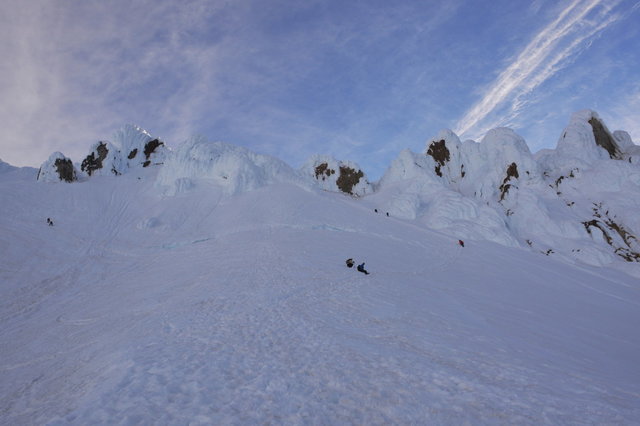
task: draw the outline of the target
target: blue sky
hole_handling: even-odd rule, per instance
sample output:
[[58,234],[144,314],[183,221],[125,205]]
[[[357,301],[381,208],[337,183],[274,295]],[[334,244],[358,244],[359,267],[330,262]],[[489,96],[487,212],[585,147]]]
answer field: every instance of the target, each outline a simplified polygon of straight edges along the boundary
[[640,143],[640,0],[556,0],[340,1],[60,0],[4,0],[0,6],[0,124],[0,158],[12,164],[38,166],[55,150],[80,161],[94,141],[111,139],[113,132],[126,123],[135,123],[174,147],[193,134],[201,134],[213,141],[225,141],[280,158],[297,168],[312,154],[319,153],[357,162],[373,180],[378,178],[403,148],[422,152],[426,141],[444,128],[451,128],[464,139],[480,140],[490,127],[510,126],[524,137],[532,151],[554,147],[572,112],[587,108],[597,110],[611,130],[626,129],[636,143]]

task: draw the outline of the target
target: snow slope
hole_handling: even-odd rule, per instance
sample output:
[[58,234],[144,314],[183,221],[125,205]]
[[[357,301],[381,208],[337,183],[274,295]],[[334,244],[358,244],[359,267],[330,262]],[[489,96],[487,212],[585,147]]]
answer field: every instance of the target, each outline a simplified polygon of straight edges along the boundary
[[85,181],[93,177],[137,173],[148,166],[160,167],[155,184],[168,197],[192,191],[200,182],[214,184],[228,197],[276,183],[288,182],[303,187],[348,194],[355,198],[365,198],[372,207],[398,218],[415,220],[429,228],[466,240],[494,242],[505,246],[524,248],[571,264],[613,267],[640,278],[640,217],[637,213],[640,197],[640,149],[625,131],[610,132],[596,112],[584,109],[575,113],[559,138],[556,149],[532,154],[523,138],[509,128],[490,129],[480,143],[469,140],[463,142],[450,130],[444,130],[426,143],[424,153],[402,151],[379,182],[370,183],[365,172],[355,162],[338,160],[326,155],[313,155],[299,170],[295,170],[281,160],[222,142],[212,143],[202,136],[192,137],[173,151],[139,127],[127,125],[114,134],[114,143],[103,141],[94,144],[79,166],[61,153],[55,153],[39,168],[39,182]]
[[[79,184],[45,183],[14,173],[0,173],[0,423],[7,424],[385,424],[635,424],[640,416],[640,285],[637,279],[614,269],[567,263],[520,247],[470,240],[459,248],[456,235],[427,229],[421,217],[387,215],[372,210],[407,193],[401,179],[373,196],[357,199],[279,178],[238,193],[213,177],[191,176],[193,185],[168,197],[157,184],[160,168],[142,168],[121,176],[95,176]],[[466,215],[470,222],[474,214],[495,228],[498,219],[473,204]],[[344,266],[347,257],[366,263],[368,277]],[[428,195],[414,187],[418,202]],[[52,217],[56,226],[46,226],[45,218]]]

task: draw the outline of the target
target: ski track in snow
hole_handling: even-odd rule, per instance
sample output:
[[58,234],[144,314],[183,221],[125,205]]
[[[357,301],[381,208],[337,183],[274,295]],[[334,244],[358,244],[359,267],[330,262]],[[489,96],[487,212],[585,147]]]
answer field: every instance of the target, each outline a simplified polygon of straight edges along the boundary
[[[145,210],[134,194],[112,188],[105,204],[90,205],[79,192],[73,198],[75,217],[60,216],[56,226],[29,238],[38,259],[11,252],[11,265],[1,272],[10,279],[1,304],[0,419],[5,424],[626,424],[640,417],[637,334],[619,329],[637,318],[638,286],[620,275],[601,283],[604,276],[551,262],[544,264],[530,254],[473,242],[462,249],[452,238],[417,227],[413,223],[379,216],[330,194],[320,198],[327,211],[297,202],[289,211],[287,193],[256,193],[237,206],[217,200],[199,200],[193,216]],[[34,224],[16,214],[2,222],[3,230],[28,235]],[[158,230],[137,229],[140,211],[167,226]],[[368,277],[343,265],[347,257],[366,262]],[[611,323],[593,323],[587,313],[610,319]],[[69,227],[66,220],[83,226],[80,230]],[[59,253],[58,244],[70,251]]]

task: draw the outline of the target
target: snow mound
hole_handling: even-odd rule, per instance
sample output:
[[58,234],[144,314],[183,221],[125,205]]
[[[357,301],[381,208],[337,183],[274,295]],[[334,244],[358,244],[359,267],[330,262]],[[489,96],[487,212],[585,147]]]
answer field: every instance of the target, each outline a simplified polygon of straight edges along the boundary
[[511,129],[505,128],[497,128],[489,131],[479,145],[470,141],[463,146],[463,153],[466,159],[464,166],[466,173],[461,189],[465,195],[474,195],[486,200],[504,200],[508,194],[519,188],[523,184],[536,183],[540,178],[539,168],[523,138]]
[[146,131],[135,125],[126,125],[114,133],[114,143],[103,141],[94,144],[90,152],[81,163],[81,169],[87,176],[102,175],[119,175],[127,172],[132,169],[147,167],[153,164],[162,164],[167,154],[167,148],[159,139],[155,139]]
[[65,156],[60,152],[54,152],[41,166],[37,176],[37,180],[43,182],[73,182],[77,180],[77,171],[71,160]]
[[222,188],[225,195],[233,195],[257,189],[275,182],[290,182],[302,184],[303,180],[296,171],[281,160],[265,155],[258,154],[244,148],[220,142],[212,143],[202,136],[194,136],[182,144],[179,148],[168,155],[163,166],[158,175],[156,183],[166,195],[175,195],[189,190],[197,186],[197,182],[205,180]]
[[16,170],[18,168],[5,162],[0,159],[0,173],[4,173]]
[[429,166],[437,176],[442,178],[446,183],[450,185],[460,181],[464,177],[466,173],[464,164],[467,159],[462,150],[462,144],[459,138],[454,132],[449,129],[445,129],[440,131],[438,135],[427,142],[424,154],[430,161]]
[[339,161],[330,156],[320,155],[315,155],[306,162],[301,169],[301,173],[311,178],[324,190],[334,192],[340,192],[359,197],[372,193],[373,191],[372,187],[363,171],[356,163],[348,161]]
[[[570,167],[586,167],[595,161],[605,159],[622,159],[622,153],[617,141],[609,131],[595,111],[589,110],[582,110],[573,114],[569,124],[564,130],[558,141],[553,166],[558,167],[562,165],[558,160],[568,163]],[[621,134],[623,144],[627,142]]]
[[118,130],[114,135],[114,142],[119,146],[124,157],[123,162],[126,163],[126,169],[138,167],[147,167],[153,164],[162,164],[166,158],[168,150],[163,142],[156,138],[154,138],[145,130],[137,126],[129,124]]
[[428,148],[425,154],[418,154],[405,150],[396,158],[381,180],[379,193],[376,197],[376,205],[392,216],[404,219],[416,220],[428,227],[442,231],[457,238],[484,240],[492,241],[507,246],[519,246],[518,242],[511,234],[507,228],[503,215],[490,208],[479,198],[467,197],[458,190],[465,178],[460,171],[467,155],[463,150],[469,144],[461,144],[456,135],[446,129],[427,143]]
[[523,138],[509,128],[491,129],[479,143],[472,141],[461,142],[456,134],[446,128],[427,141],[425,151],[419,155],[405,149],[392,163],[378,185],[378,193],[371,198],[372,205],[399,218],[417,221],[432,229],[437,229],[457,238],[473,240],[486,240],[509,246],[519,246],[567,261],[602,266],[621,260],[631,263],[640,262],[639,236],[640,224],[635,203],[640,197],[640,171],[637,166],[639,150],[626,132],[618,131],[611,134],[595,112],[587,110],[574,114],[556,149],[532,154]]

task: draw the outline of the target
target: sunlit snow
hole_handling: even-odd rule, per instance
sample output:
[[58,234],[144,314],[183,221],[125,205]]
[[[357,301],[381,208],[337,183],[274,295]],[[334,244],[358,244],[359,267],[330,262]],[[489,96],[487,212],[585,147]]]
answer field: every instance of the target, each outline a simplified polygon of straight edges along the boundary
[[[71,184],[55,179],[55,160],[66,158],[57,152],[39,170],[0,166],[0,424],[634,424],[640,416],[640,291],[638,262],[626,261],[620,254],[638,252],[640,175],[636,145],[620,131],[612,134],[625,159],[612,159],[603,148],[591,155],[580,144],[592,143],[581,126],[596,113],[575,114],[557,149],[533,155],[520,137],[509,129],[493,129],[481,143],[460,140],[449,130],[426,142],[425,153],[401,152],[380,182],[364,182],[350,195],[340,191],[335,179],[319,181],[314,168],[358,168],[357,164],[317,155],[298,171],[277,159],[196,136],[172,151],[162,147],[151,164],[125,162],[129,153],[153,140],[141,129],[126,127],[110,146],[119,173],[102,170],[89,176],[77,170],[79,179]],[[366,265],[368,276],[344,265],[348,257]],[[609,222],[628,233],[610,231]]]

